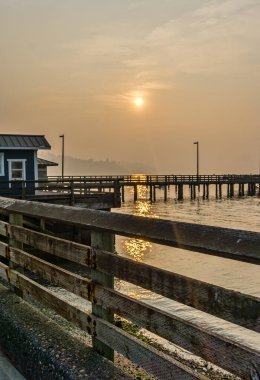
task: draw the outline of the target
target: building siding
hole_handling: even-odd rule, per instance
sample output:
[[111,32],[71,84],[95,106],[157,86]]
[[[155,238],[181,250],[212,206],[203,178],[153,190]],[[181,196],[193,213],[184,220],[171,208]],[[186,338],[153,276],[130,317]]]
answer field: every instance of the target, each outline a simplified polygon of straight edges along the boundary
[[[0,148],[0,153],[4,153],[4,176],[0,176],[0,189],[2,189],[1,194],[4,195],[3,193],[3,189],[8,187],[8,185],[5,181],[10,181],[9,174],[8,160],[26,160],[25,167],[26,165],[26,180],[30,180],[34,181],[35,179],[35,153],[37,152],[30,150],[1,150]],[[32,184],[27,184],[27,188],[32,188],[35,186]],[[12,190],[12,195],[18,195],[16,190],[14,193]],[[18,185],[13,185],[14,188],[16,188],[20,185],[16,184]]]

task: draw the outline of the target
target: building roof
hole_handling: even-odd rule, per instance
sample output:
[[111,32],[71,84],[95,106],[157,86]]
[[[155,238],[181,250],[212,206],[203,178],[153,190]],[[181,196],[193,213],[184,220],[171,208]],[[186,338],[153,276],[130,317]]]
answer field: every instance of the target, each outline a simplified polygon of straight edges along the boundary
[[19,149],[24,150],[22,149],[28,150],[47,149],[51,149],[51,147],[44,135],[28,135],[6,134],[0,134],[0,149],[15,149],[15,150]]
[[37,158],[37,161],[38,165],[45,166],[58,166],[58,163],[47,160],[41,158]]

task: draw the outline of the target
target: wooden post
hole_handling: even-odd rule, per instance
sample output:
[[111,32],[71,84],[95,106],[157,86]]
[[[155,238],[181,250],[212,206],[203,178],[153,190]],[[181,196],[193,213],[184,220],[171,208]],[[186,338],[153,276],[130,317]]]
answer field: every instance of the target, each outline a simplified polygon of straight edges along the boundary
[[[114,253],[115,241],[115,235],[105,232],[101,232],[91,231],[91,247],[96,248]],[[93,348],[99,353],[108,359],[112,361],[114,360],[114,351],[110,347],[98,340],[98,337],[93,336],[92,340]],[[111,276],[93,269],[91,272],[92,279],[100,284],[110,288],[114,288],[114,278]],[[96,316],[105,320],[113,324],[114,318],[114,314],[99,306],[92,303],[92,313]]]
[[221,200],[222,196],[222,186],[220,182],[219,184],[219,197]]
[[[115,207],[119,207],[117,206],[120,205],[120,186],[119,179],[115,179],[117,180],[114,180],[114,199]],[[123,189],[123,186],[122,187]]]
[[153,195],[152,186],[151,185],[149,186],[150,190],[150,201],[153,202]]
[[153,188],[153,199],[155,203],[156,201],[156,185],[154,185]]
[[70,205],[73,206],[74,206],[75,202],[74,187],[74,183],[72,179],[70,189],[71,192],[70,197]]
[[137,186],[135,183],[134,188],[134,202],[136,202],[138,198]]
[[[23,216],[19,214],[10,214],[9,217],[9,223],[12,225],[23,226]],[[16,248],[23,249],[23,243],[20,242],[16,240],[9,238],[9,246],[12,247]],[[15,270],[20,272],[23,273],[23,268],[21,268],[21,267],[10,260],[9,261],[9,265],[10,269],[15,269]],[[21,297],[24,295],[23,294],[22,290],[19,289],[12,285],[10,285],[11,290],[19,296]]]
[[184,185],[180,184],[178,186],[178,200],[183,200],[183,186]]
[[164,200],[166,203],[167,199],[167,185],[165,185],[164,188]]
[[204,200],[206,195],[205,192],[205,183],[203,183],[203,198]]
[[122,202],[125,202],[125,189],[123,183],[121,187],[122,197]]

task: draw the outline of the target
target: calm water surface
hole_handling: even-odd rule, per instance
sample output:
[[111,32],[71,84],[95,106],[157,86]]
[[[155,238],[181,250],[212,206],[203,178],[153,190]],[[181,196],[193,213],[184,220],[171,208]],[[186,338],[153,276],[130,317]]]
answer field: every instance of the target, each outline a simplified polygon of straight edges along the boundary
[[[117,237],[116,248],[118,253],[130,258],[201,280],[260,297],[260,277],[259,266],[252,264],[221,258],[175,248],[157,245],[137,239]],[[130,187],[126,194],[126,202],[116,212],[138,215],[150,218],[158,218],[181,221],[260,232],[260,197],[249,197],[228,199],[224,197],[217,201],[212,193],[209,200],[198,199],[191,201],[187,192],[184,201],[177,201],[174,186],[170,189],[168,202],[163,202],[163,191],[157,190],[157,201],[151,205],[146,187],[140,186],[138,190],[138,201],[134,203]],[[130,295],[132,293],[139,298],[148,299],[152,298],[157,302],[165,305],[168,301],[145,290],[138,289],[130,284],[122,283],[120,287]]]

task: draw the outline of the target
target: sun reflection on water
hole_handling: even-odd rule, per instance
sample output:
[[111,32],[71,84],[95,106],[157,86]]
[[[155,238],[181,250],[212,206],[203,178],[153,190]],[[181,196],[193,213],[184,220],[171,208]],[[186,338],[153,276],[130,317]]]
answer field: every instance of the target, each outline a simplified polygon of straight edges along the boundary
[[[129,238],[124,241],[124,248],[127,254],[136,261],[142,262],[144,255],[149,254],[152,248],[152,244],[149,242],[142,239]],[[144,217],[149,218],[158,218],[158,216],[152,212],[152,204],[147,200],[148,188],[142,185],[137,185],[137,192],[139,200],[134,204],[134,208],[133,213],[135,215]],[[139,181],[145,180],[145,176],[139,175],[135,177]]]

